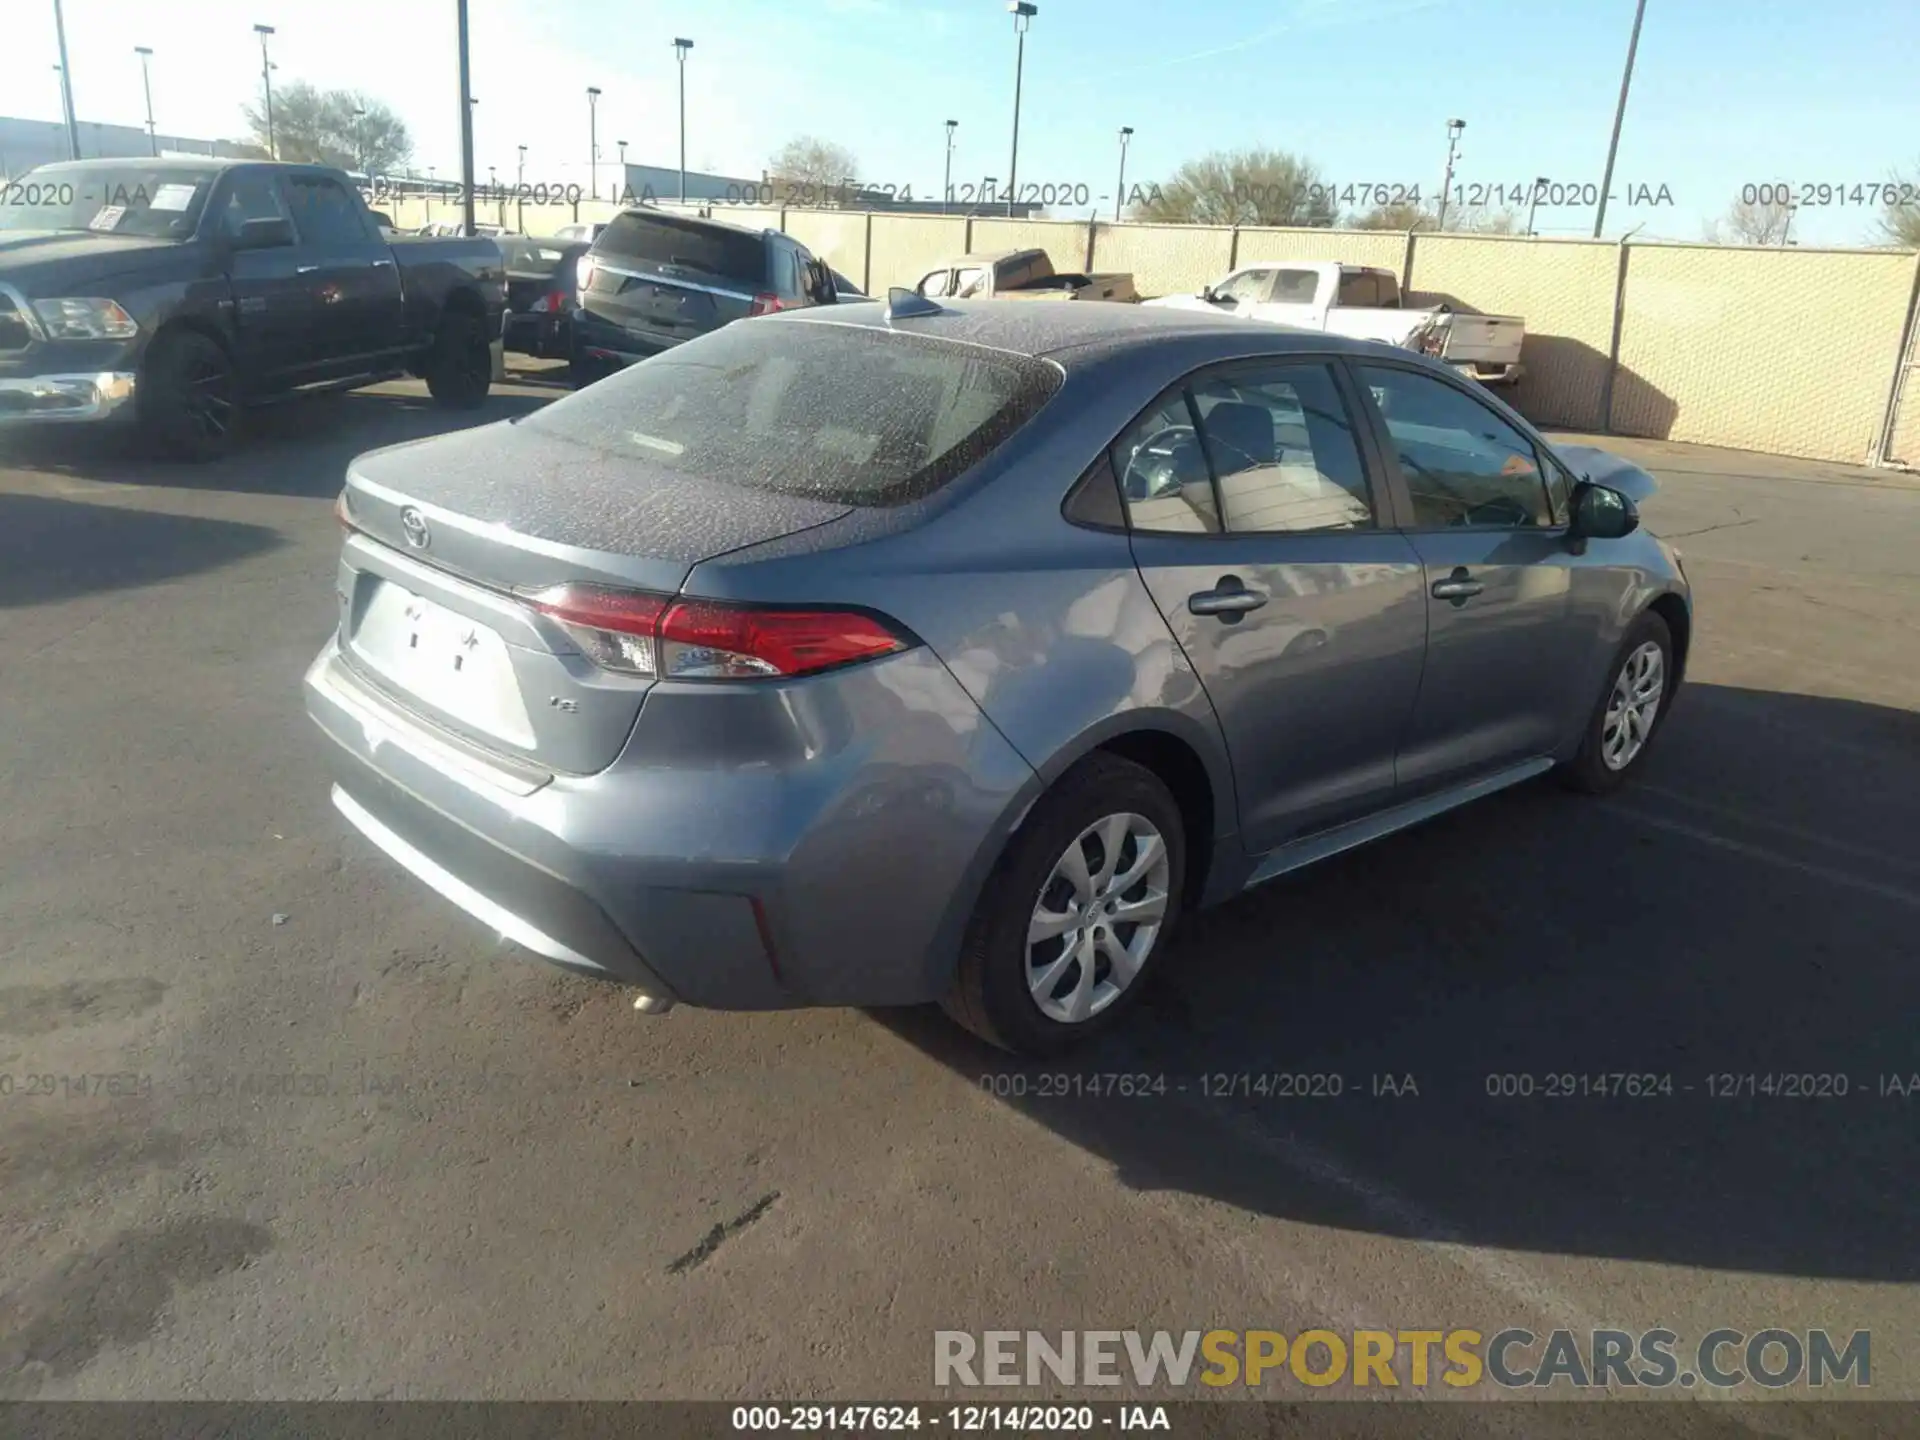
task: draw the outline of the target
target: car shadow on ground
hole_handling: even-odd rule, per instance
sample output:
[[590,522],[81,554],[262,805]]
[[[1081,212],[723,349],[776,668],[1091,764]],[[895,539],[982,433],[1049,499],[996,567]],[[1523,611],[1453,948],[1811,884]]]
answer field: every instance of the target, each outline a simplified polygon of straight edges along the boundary
[[270,528],[218,519],[91,503],[67,497],[0,491],[0,610],[53,604],[83,595],[142,587],[227,566],[280,546],[284,539]]
[[[1544,779],[1300,873],[1190,921],[1137,1013],[1112,1035],[1061,1062],[1020,1062],[975,1042],[932,1009],[876,1013],[882,1024],[1146,1188],[1182,1190],[1288,1220],[1481,1246],[1884,1282],[1920,1280],[1920,1230],[1913,1217],[1920,1097],[1885,1093],[1915,1088],[1920,945],[1920,716],[1856,702],[1694,684],[1687,689],[1637,782],[1604,801],[1575,796]],[[1146,1077],[1147,1095],[1116,1094],[1122,1076]]]
[[554,394],[526,395],[496,391],[483,406],[471,411],[444,410],[423,394],[384,389],[310,396],[248,412],[232,453],[215,463],[193,464],[154,458],[132,426],[88,430],[77,427],[12,432],[0,440],[0,467],[127,484],[316,497],[337,493],[348,461],[367,450],[527,415],[549,403]]

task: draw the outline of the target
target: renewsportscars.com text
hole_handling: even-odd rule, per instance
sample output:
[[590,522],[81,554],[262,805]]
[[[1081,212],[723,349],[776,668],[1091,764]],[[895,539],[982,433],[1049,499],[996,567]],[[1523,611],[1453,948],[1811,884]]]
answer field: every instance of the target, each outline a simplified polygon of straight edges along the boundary
[[1691,1389],[1867,1387],[1871,1384],[1871,1331],[1716,1329],[1689,1343],[1672,1330],[1554,1330],[1542,1336],[1518,1327],[1491,1332],[1458,1328],[1336,1331],[1316,1328],[1289,1334],[1273,1330],[1145,1331],[935,1331],[933,1383],[942,1387],[1065,1385],[1079,1387],[1135,1386],[1139,1389],[1205,1387],[1398,1389],[1497,1387],[1505,1389]]

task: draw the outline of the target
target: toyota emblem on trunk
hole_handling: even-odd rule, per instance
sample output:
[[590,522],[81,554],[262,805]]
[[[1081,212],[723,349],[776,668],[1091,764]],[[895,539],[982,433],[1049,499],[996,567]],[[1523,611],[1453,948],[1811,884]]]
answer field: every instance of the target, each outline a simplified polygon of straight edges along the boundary
[[400,521],[406,543],[414,548],[423,550],[429,546],[431,537],[425,518],[417,508],[408,505],[400,511]]

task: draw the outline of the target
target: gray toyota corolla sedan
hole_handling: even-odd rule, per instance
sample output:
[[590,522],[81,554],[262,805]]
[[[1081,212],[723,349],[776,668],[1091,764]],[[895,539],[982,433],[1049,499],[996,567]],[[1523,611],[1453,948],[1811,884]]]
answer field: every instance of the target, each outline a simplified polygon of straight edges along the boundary
[[1554,768],[1581,790],[1607,790],[1640,764],[1680,684],[1691,628],[1689,588],[1674,551],[1637,527],[1646,474],[1600,451],[1555,447],[1483,389],[1422,358],[1378,345],[1206,316],[1104,304],[932,303],[896,291],[891,300],[747,320],[694,340],[521,419],[373,452],[352,462],[343,496],[338,631],[307,675],[308,708],[332,742],[335,805],[363,835],[440,894],[539,956],[635,988],[640,1010],[942,1003],[990,1042],[1044,1054],[1113,1024],[1165,954],[1180,914]]

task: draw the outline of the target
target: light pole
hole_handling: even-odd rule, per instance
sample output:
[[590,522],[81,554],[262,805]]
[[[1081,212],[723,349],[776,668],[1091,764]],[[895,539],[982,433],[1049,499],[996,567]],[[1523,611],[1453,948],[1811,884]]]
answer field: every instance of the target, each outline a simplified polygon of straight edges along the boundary
[[259,36],[262,56],[262,74],[269,157],[278,160],[274,124],[270,72],[271,68],[267,43],[268,37],[276,33],[275,26],[256,24],[252,27]]
[[598,200],[597,185],[597,101],[602,91],[598,86],[589,86],[585,92],[589,101],[590,121],[590,186],[591,198]]
[[1118,223],[1122,217],[1126,163],[1130,139],[1135,132],[1132,126],[1125,126],[1119,130],[1120,162],[1115,204],[1115,222]]
[[355,105],[349,110],[349,115],[353,122],[352,136],[355,163],[364,177],[367,173],[368,164],[366,152],[364,119],[367,113],[363,106]]
[[1788,206],[1780,243],[1782,248],[1786,248],[1790,243],[1789,238],[1794,217],[1797,213],[1798,205],[1790,203]]
[[1007,10],[1013,16],[1017,39],[1016,84],[1014,103],[1007,214],[1013,216],[1017,189],[1017,163],[1024,62],[1024,39],[1032,19],[1037,13],[1037,6],[1028,0],[1007,0]]
[[1541,193],[1550,183],[1548,177],[1538,177],[1535,182],[1529,206],[1526,233],[1530,237],[1535,235],[1535,216]]
[[471,80],[468,0],[457,0],[457,36],[461,137],[461,172],[462,234],[471,238],[475,233],[473,188],[474,174],[473,112],[475,102],[471,92]]
[[948,119],[945,123],[946,142],[943,187],[942,214],[949,212],[953,193],[951,179],[953,158],[958,120]]
[[632,195],[627,179],[626,158],[627,142],[619,139],[616,143],[619,156],[620,172],[620,182],[612,198],[617,203],[626,203],[621,200],[621,194]]
[[1450,193],[1458,140],[1465,127],[1466,121],[1455,118],[1447,121],[1448,141],[1448,150],[1436,223],[1436,230],[1444,230],[1444,224]]
[[686,38],[677,38],[673,41],[679,68],[679,117],[680,181],[679,200],[684,205],[687,201],[686,127],[686,61],[688,52],[693,48],[694,42]]
[[1597,239],[1601,237],[1611,183],[1644,13],[1646,0],[1636,0],[1636,8],[1624,70],[1599,195],[1593,238]]
[[61,0],[54,0],[54,11],[59,58],[58,70],[61,82],[63,114],[67,134],[70,160],[80,159],[80,145],[77,119],[73,101],[63,15]]
[[147,123],[150,139],[150,155],[158,156],[157,137],[152,104],[149,69],[149,62],[153,52],[150,47],[135,46],[135,53],[140,56],[143,76],[143,89],[146,103]]

